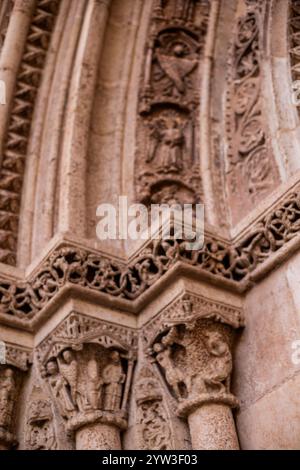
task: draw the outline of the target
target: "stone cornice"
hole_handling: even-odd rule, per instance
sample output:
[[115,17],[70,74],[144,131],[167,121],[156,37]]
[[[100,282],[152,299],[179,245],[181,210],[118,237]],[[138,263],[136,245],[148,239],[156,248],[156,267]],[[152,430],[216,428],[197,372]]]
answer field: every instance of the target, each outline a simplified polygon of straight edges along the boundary
[[5,317],[29,326],[45,307],[56,299],[67,288],[83,290],[88,295],[98,295],[107,299],[115,305],[120,303],[121,309],[124,304],[126,309],[137,312],[140,305],[140,299],[145,298],[147,290],[158,288],[165,278],[178,269],[196,273],[201,277],[226,288],[240,292],[244,291],[297,249],[300,242],[300,188],[296,186],[268,212],[258,220],[254,226],[236,243],[220,242],[210,235],[206,235],[203,249],[195,251],[186,250],[184,240],[152,240],[127,263],[110,258],[95,251],[84,249],[66,241],[58,243],[40,265],[22,281],[13,281],[11,272],[9,278],[2,277],[0,284],[2,322]]

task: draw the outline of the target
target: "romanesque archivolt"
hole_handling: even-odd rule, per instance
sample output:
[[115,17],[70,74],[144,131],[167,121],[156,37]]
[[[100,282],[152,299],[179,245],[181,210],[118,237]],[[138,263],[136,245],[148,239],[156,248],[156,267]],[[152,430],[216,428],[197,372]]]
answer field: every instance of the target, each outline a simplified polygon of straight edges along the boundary
[[138,148],[136,159],[136,192],[138,200],[145,203],[196,203],[202,200],[202,188],[199,170],[199,155],[197,143],[199,128],[197,116],[199,109],[199,96],[201,65],[209,12],[209,2],[205,0],[195,0],[167,2],[157,0],[154,4],[149,33],[143,76],[141,81],[138,134],[137,136]]
[[262,200],[279,182],[278,170],[268,140],[268,130],[266,124],[264,105],[262,99],[262,73],[261,66],[263,50],[262,42],[263,28],[263,23],[265,15],[265,3],[258,1],[249,1],[245,0],[245,14],[238,18],[231,54],[229,69],[229,87],[227,99],[227,124],[229,148],[227,155],[227,178],[230,195],[230,204],[235,222],[245,211],[245,206],[249,211],[256,202]]
[[14,97],[11,107],[6,134],[2,146],[3,150],[0,171],[0,261],[7,264],[16,265],[17,242],[22,189],[32,119],[37,95],[39,88],[54,25],[59,5],[59,0],[38,0],[30,26],[23,56],[18,73]]

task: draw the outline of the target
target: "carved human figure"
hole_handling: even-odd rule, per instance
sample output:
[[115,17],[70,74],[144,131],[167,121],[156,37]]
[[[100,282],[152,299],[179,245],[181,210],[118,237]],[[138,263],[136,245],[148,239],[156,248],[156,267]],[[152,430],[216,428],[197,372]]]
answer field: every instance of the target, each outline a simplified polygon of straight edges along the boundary
[[61,374],[69,385],[72,402],[78,407],[79,411],[84,411],[91,407],[88,401],[85,388],[83,384],[78,380],[79,366],[76,358],[74,354],[70,349],[67,349],[62,352],[62,357],[58,356],[58,360],[59,370]]
[[68,382],[66,380],[59,372],[57,361],[54,359],[47,362],[46,371],[48,375],[48,381],[52,391],[54,397],[57,401],[58,407],[62,416],[67,418],[71,413],[75,411],[75,407],[70,395],[69,390]]
[[215,390],[218,392],[230,392],[230,377],[232,370],[232,356],[228,345],[220,333],[211,331],[211,332],[206,333],[206,346],[209,353],[212,357],[209,363],[209,367],[204,380],[208,389]]
[[0,427],[5,428],[3,429],[9,430],[11,424],[14,404],[16,388],[16,383],[14,377],[14,371],[10,368],[5,368],[1,376],[0,383]]
[[160,119],[152,125],[151,138],[147,159],[148,163],[156,159],[158,169],[162,171],[180,171],[183,166],[183,148],[185,140],[182,124],[177,121],[179,120],[175,119]]
[[170,81],[170,86],[165,88],[165,93],[172,95],[184,95],[187,90],[187,85],[186,78],[197,66],[199,60],[188,56],[189,51],[186,45],[183,42],[179,41],[173,44],[172,54],[165,54],[163,51],[157,50],[156,55],[158,61],[161,68]]
[[105,411],[118,411],[120,407],[122,395],[123,384],[125,381],[126,377],[123,371],[120,358],[120,353],[117,351],[111,351],[109,356],[110,361],[104,368],[102,372],[102,380],[105,385],[104,398],[104,403],[103,407]]
[[87,394],[87,398],[89,403],[94,410],[101,408],[103,387],[103,381],[99,374],[96,359],[91,359],[87,365],[88,379],[86,384]]
[[73,403],[76,403],[77,388],[78,376],[78,364],[75,358],[73,352],[69,349],[67,349],[62,352],[62,357],[58,356],[57,361],[58,359],[59,370],[62,375],[68,384],[69,384],[71,396]]
[[177,399],[181,399],[182,395],[180,389],[180,384],[186,384],[183,373],[176,367],[172,360],[171,356],[172,352],[170,347],[165,344],[159,343],[154,343],[153,350],[156,354],[156,360],[164,371],[166,380],[171,387]]

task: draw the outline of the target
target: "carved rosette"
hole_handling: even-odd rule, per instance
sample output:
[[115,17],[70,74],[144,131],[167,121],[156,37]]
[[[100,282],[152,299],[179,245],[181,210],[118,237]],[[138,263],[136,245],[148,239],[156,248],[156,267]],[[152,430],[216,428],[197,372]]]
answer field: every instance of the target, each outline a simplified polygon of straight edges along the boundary
[[197,113],[199,106],[200,73],[202,54],[205,38],[210,5],[207,0],[177,0],[173,2],[166,2],[158,0],[154,4],[145,56],[146,57],[141,85],[137,140],[138,148],[136,159],[136,189],[137,199],[145,204],[158,203],[196,203],[202,200],[202,187],[199,169],[199,156],[196,144],[199,128]]
[[18,346],[5,343],[3,362],[0,366],[0,449],[9,449],[16,446],[17,442],[15,434],[17,405],[23,379],[24,372],[28,370],[29,365],[31,361],[31,355],[29,350]]
[[[144,335],[147,339],[148,350],[164,379],[172,395],[177,401],[177,415],[182,418],[188,418],[194,448],[198,448],[195,442],[199,442],[199,435],[204,435],[201,446],[207,439],[206,430],[199,430],[196,438],[195,424],[191,424],[196,413],[205,411],[208,415],[211,411],[211,405],[221,405],[222,419],[231,421],[230,431],[233,440],[228,444],[220,444],[223,438],[221,435],[218,443],[214,443],[212,448],[218,448],[223,445],[227,448],[237,448],[237,440],[231,415],[227,415],[229,409],[238,407],[238,401],[230,391],[230,381],[232,370],[232,350],[234,338],[234,330],[244,325],[241,311],[233,307],[212,309],[207,307],[204,301],[193,296],[185,295],[156,319],[154,329],[151,323],[145,327]],[[196,428],[199,424],[199,420],[197,420]],[[204,308],[201,309],[201,302]]]
[[263,50],[263,23],[266,13],[266,2],[243,0],[245,14],[237,19],[237,28],[234,38],[231,56],[229,74],[229,85],[227,99],[227,119],[228,141],[227,166],[227,180],[230,193],[231,206],[234,220],[236,221],[245,213],[245,209],[250,210],[275,187],[279,180],[278,168],[272,155],[272,151],[268,142],[268,130],[265,124],[266,120],[263,106],[261,85],[262,77],[261,65]]
[[38,346],[37,356],[41,369],[42,376],[46,379],[57,407],[64,420],[68,431],[75,431],[86,426],[98,423],[115,426],[120,429],[125,429],[127,425],[127,405],[134,363],[136,356],[136,333],[130,329],[76,314],[71,314],[51,335]]

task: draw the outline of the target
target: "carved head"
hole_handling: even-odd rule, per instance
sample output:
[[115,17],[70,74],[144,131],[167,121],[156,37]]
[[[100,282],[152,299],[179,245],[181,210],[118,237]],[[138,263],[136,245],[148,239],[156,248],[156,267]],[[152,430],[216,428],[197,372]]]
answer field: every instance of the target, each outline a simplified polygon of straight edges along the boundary
[[57,360],[51,359],[53,360],[48,361],[46,365],[46,372],[50,375],[54,375],[58,373],[58,365],[56,361]]
[[110,352],[110,358],[112,362],[118,364],[120,361],[120,355],[119,351],[118,351],[115,350]]
[[155,343],[153,346],[153,350],[155,353],[159,353],[163,351],[164,347],[161,343]]
[[7,378],[12,378],[14,374],[13,370],[10,368],[6,368],[4,371],[4,377]]
[[67,364],[69,364],[73,361],[74,357],[73,352],[69,349],[67,349],[63,351],[62,356],[64,360]]

